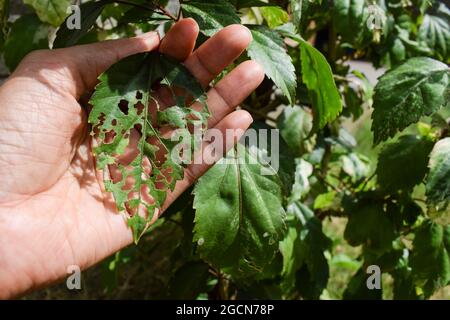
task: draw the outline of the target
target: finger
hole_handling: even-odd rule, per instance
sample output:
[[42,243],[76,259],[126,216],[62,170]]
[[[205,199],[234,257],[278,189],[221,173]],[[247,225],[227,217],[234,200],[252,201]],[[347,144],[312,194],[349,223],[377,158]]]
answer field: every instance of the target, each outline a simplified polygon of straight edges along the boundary
[[[159,51],[172,57],[179,61],[184,61],[191,55],[194,48],[199,31],[199,28],[195,20],[190,18],[181,20],[172,26],[172,27],[162,41],[160,46]],[[161,103],[160,107],[164,109],[167,106],[173,104],[173,91],[178,95],[183,95],[184,90],[177,88],[168,88],[163,86],[157,90],[156,97]],[[156,112],[156,108],[151,108],[153,119],[155,119]]]
[[[213,127],[224,117],[230,113],[258,87],[264,78],[264,69],[257,63],[250,60],[242,63],[221,80],[217,85],[209,90],[207,100],[207,104],[211,115],[208,121],[208,127]],[[199,111],[203,108],[203,104],[198,103],[193,106],[193,108]]]
[[241,25],[230,25],[223,29],[203,44],[185,61],[185,65],[204,87],[206,86],[214,79],[230,64],[237,58],[238,58],[247,47],[251,41],[252,37],[250,31],[245,27]]
[[172,57],[180,61],[184,61],[192,54],[199,31],[199,28],[195,20],[190,18],[186,19],[183,19],[173,25],[167,34],[163,39],[160,46],[159,51]]
[[[213,88],[209,89],[207,103],[211,115],[208,121],[208,128],[212,128],[236,108],[236,106],[240,103],[257,88],[264,78],[264,72],[262,68],[259,64],[253,61],[246,61],[241,64],[232,71]],[[118,158],[120,164],[127,165],[138,155],[138,142],[141,136],[134,128],[130,136],[130,142],[126,149],[125,153]],[[112,168],[111,173],[112,179],[116,182],[121,175],[120,171]],[[199,102],[192,107],[200,111],[205,106]]]
[[[230,114],[220,121],[213,130],[218,131],[223,138],[223,140],[218,139],[211,142],[205,141],[202,145],[202,152],[194,158],[194,163],[187,167],[184,173],[184,179],[177,182],[176,186],[173,192],[169,192],[161,212],[166,210],[174,200],[178,197],[201,176],[216,162],[222,158],[225,153],[232,148],[243,135],[253,121],[251,116],[246,110],[238,110]],[[211,153],[213,149],[225,150],[223,154]]]
[[[239,25],[232,25],[223,29],[202,45],[191,55],[183,62],[188,69],[197,79],[201,85],[205,87],[214,79],[231,63],[238,57],[239,57],[251,41],[251,34],[246,27]],[[158,97],[162,104],[162,108],[173,103],[173,92],[162,86],[158,91]],[[169,38],[168,41],[171,47],[175,47],[175,40]],[[165,51],[169,52],[170,50],[163,46],[164,40],[162,46]]]

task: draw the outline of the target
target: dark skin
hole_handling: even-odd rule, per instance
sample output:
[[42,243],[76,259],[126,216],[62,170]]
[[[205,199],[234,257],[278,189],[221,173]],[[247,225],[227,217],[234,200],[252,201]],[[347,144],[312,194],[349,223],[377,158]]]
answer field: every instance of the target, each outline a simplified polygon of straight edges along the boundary
[[[132,235],[122,214],[117,212],[110,195],[104,191],[101,174],[95,170],[91,149],[92,139],[88,134],[86,116],[78,101],[83,94],[93,90],[99,74],[121,59],[136,53],[158,50],[183,62],[205,88],[219,73],[242,53],[251,41],[251,34],[244,26],[233,25],[223,29],[193,52],[199,26],[191,19],[183,19],[174,25],[161,42],[156,33],[150,33],[134,38],[109,41],[64,49],[37,51],[27,56],[0,89],[0,173],[2,177],[0,188],[0,298],[10,298],[52,283],[67,276],[67,265],[78,265],[84,270],[133,242]],[[243,132],[251,124],[252,118],[246,111],[234,109],[261,83],[264,77],[263,69],[253,61],[247,61],[237,67],[223,79],[208,91],[208,105],[212,114],[207,127],[223,131],[227,129],[239,129]],[[186,170],[184,180],[178,182],[174,191],[168,194],[162,212],[211,165],[204,163],[189,166]],[[234,140],[225,144],[227,148],[233,147]],[[132,143],[128,152],[134,152]]]

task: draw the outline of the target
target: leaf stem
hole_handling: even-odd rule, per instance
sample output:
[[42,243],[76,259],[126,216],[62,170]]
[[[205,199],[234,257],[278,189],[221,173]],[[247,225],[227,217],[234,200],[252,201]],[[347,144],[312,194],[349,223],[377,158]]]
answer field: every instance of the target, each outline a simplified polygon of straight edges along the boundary
[[340,193],[344,191],[345,190],[338,188],[340,187],[335,186],[328,181],[326,180],[327,179],[320,174],[317,174],[317,176],[319,179],[319,180],[332,189],[333,189],[333,191]]
[[172,14],[166,9],[162,6],[160,5],[156,5],[156,8],[162,12],[160,13],[162,13],[171,19],[175,21],[178,21],[180,17],[176,17]]
[[365,190],[364,189],[368,183],[369,182],[376,176],[376,171],[364,181],[362,186],[361,189],[361,190]]
[[180,0],[179,3],[180,7],[177,15],[177,21],[180,20],[182,12],[182,8],[183,0]]

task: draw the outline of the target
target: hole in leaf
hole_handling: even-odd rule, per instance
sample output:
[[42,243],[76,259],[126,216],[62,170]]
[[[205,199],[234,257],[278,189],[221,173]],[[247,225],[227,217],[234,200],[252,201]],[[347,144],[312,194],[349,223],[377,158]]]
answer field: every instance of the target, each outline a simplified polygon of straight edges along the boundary
[[134,106],[137,111],[137,114],[140,115],[143,113],[144,109],[144,104],[140,102],[139,102],[134,105],[136,106]]
[[104,141],[106,144],[110,144],[114,142],[115,138],[117,135],[115,131],[113,130],[109,130],[111,131],[106,132]]
[[122,112],[126,115],[128,115],[128,101],[123,99],[119,103],[119,107]]

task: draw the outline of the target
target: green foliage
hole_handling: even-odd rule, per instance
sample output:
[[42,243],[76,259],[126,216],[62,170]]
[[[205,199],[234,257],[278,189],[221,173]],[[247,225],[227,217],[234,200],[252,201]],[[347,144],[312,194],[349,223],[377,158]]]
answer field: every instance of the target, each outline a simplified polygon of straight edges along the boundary
[[366,27],[366,23],[368,16],[366,7],[367,7],[365,0],[338,0],[334,2],[333,11],[334,9],[333,20],[336,32],[342,36],[343,41],[350,42],[354,41],[358,44],[362,39]]
[[423,289],[426,296],[428,297],[439,287],[447,285],[450,280],[450,226],[441,226],[431,222],[427,221],[417,230],[413,244],[413,249],[410,262],[415,281],[418,282]]
[[402,130],[411,124],[418,122],[421,117],[426,115],[430,115],[439,110],[439,108],[448,103],[449,87],[449,77],[450,71],[447,65],[435,60],[428,58],[414,58],[407,61],[403,64],[385,74],[375,88],[373,120],[372,130],[374,131],[374,142],[378,143],[394,135],[397,131]]
[[275,28],[288,22],[289,22],[289,16],[287,12],[282,9],[278,7],[264,7],[260,9],[262,15],[270,28]]
[[[154,126],[154,120],[161,126],[166,124],[181,131],[180,135],[184,143],[189,142],[193,148],[196,139],[189,133],[188,125],[205,126],[208,115],[206,107],[201,111],[196,111],[187,104],[182,96],[178,96],[173,92],[174,105],[157,113],[156,119],[152,119],[149,106],[155,99],[152,87],[158,79],[163,86],[184,88],[194,98],[193,102],[206,103],[203,89],[185,67],[169,58],[157,53],[135,55],[123,60],[115,65],[102,75],[90,102],[94,106],[89,116],[89,122],[93,125],[99,145],[93,149],[97,159],[97,167],[102,170],[107,169],[106,165],[115,165],[120,172],[120,178],[117,182],[111,179],[105,180],[106,189],[114,195],[117,207],[121,211],[127,209],[139,213],[140,206],[144,206],[150,216],[144,217],[136,213],[129,219],[129,225],[133,227],[135,242],[139,239],[165,200],[167,190],[173,190],[177,180],[183,179],[183,167],[172,156],[175,145],[174,141],[163,136]],[[137,144],[138,153],[129,162],[130,169],[119,160],[131,142],[132,130],[140,130],[141,136]],[[146,172],[144,164],[147,159],[152,167],[151,173]],[[126,188],[126,182],[129,178],[134,182],[132,187]],[[159,151],[165,152],[164,157],[156,157]],[[153,143],[148,142],[149,137],[153,139]],[[122,111],[126,103],[126,112]],[[186,138],[193,141],[184,141]]]
[[355,246],[363,244],[379,252],[383,252],[390,248],[392,242],[396,237],[395,227],[393,222],[384,209],[382,203],[373,203],[370,201],[360,201],[348,208],[349,219],[345,230],[344,237],[351,245]]
[[280,250],[283,256],[283,266],[282,275],[285,277],[284,282],[284,287],[289,291],[294,286],[301,292],[305,298],[317,299],[327,284],[329,275],[329,267],[323,252],[331,246],[330,239],[323,234],[321,222],[315,217],[313,212],[306,206],[299,202],[293,202],[287,207],[288,219],[288,233],[284,240],[280,243]]
[[307,110],[303,109],[298,106],[295,106],[291,108],[284,108],[282,115],[278,119],[278,126],[281,135],[288,145],[293,154],[300,156],[308,151],[308,142],[307,140],[312,129],[312,116]]
[[429,205],[433,206],[435,210],[439,211],[448,210],[450,199],[450,138],[445,138],[436,143],[430,156],[430,160],[429,164],[430,170],[427,180],[426,189],[427,201]]
[[362,267],[351,279],[345,292],[343,298],[347,300],[381,300],[382,296],[382,290],[368,290],[366,283],[367,275]]
[[43,22],[47,22],[54,26],[59,26],[64,20],[67,14],[66,12],[71,2],[70,0],[24,0],[24,3],[29,5],[33,7],[39,17]]
[[58,30],[53,46],[55,48],[59,48],[71,46],[77,44],[80,39],[87,34],[94,25],[97,19],[101,13],[105,6],[109,1],[100,1],[96,2],[89,2],[85,3],[80,6],[80,11],[81,15],[80,19],[81,25],[81,29],[77,29],[73,30],[68,29],[66,23],[70,16],[68,17]]
[[403,190],[410,191],[413,187],[421,182],[427,172],[428,156],[433,146],[433,142],[427,139],[417,137],[413,135],[405,135],[400,137],[398,141],[386,145],[380,154],[377,169],[378,181],[382,188],[390,192],[394,192],[397,190]]
[[10,36],[5,41],[3,49],[3,55],[4,61],[10,71],[13,71],[24,57],[33,50],[48,48],[48,36],[49,30],[48,26],[42,23],[34,14],[22,16],[14,22],[11,26]]
[[278,33],[264,26],[252,26],[250,29],[252,33],[253,40],[248,49],[248,53],[251,58],[261,64],[269,78],[280,88],[291,104],[295,104],[296,88],[295,69],[291,62],[291,58],[285,51],[283,40]]
[[[332,0],[313,1],[303,0],[215,0],[207,1],[125,0],[81,1],[81,30],[67,27],[69,0],[24,0],[32,12],[14,19],[17,13],[8,1],[0,1],[0,50],[5,63],[12,72],[27,53],[35,49],[58,48],[102,40],[122,38],[157,29],[162,35],[179,19],[189,16],[197,21],[201,31],[196,48],[229,24],[245,24],[254,37],[247,51],[219,76],[224,77],[232,67],[248,58],[255,60],[265,69],[266,77],[260,87],[240,105],[256,119],[253,130],[279,129],[279,145],[274,137],[248,145],[243,140],[186,192],[154,223],[168,192],[184,177],[185,162],[174,161],[173,154],[180,156],[177,144],[181,140],[191,154],[197,150],[209,116],[204,90],[181,63],[155,52],[136,55],[121,61],[102,74],[90,100],[92,108],[88,117],[95,143],[93,151],[98,169],[102,171],[107,191],[112,193],[118,209],[125,215],[139,245],[119,252],[99,267],[104,284],[94,297],[122,297],[132,278],[138,281],[124,296],[133,298],[218,299],[242,298],[251,299],[418,299],[447,296],[441,291],[450,281],[449,252],[450,174],[449,41],[449,6],[440,1],[403,1],[397,6],[392,1]],[[390,274],[391,282],[383,281],[382,290],[368,290],[367,283],[369,265],[378,265],[383,275]],[[353,60],[365,61],[384,73],[374,85]],[[279,155],[279,166],[268,165],[266,157]],[[168,93],[163,106],[156,102],[160,93]],[[175,129],[180,135],[173,142],[167,133]],[[199,136],[192,133],[193,126],[202,129]]]
[[193,18],[198,22],[201,32],[207,36],[211,36],[224,27],[233,24],[239,24],[240,22],[239,16],[235,12],[235,8],[225,0],[212,0],[210,1],[191,1],[187,2],[182,5],[182,11],[184,16]]
[[269,3],[261,1],[262,0],[230,0],[229,2],[233,3],[237,10],[238,9],[253,7],[257,7],[274,6],[274,4]]
[[342,110],[342,105],[339,93],[334,82],[331,68],[323,55],[316,49],[303,40],[300,44],[301,49],[302,73],[303,81],[308,89],[314,112],[314,129],[322,128],[329,122],[335,119]]
[[436,13],[430,14],[424,14],[423,21],[418,31],[418,38],[421,42],[426,43],[428,47],[436,49],[436,54],[441,60],[445,61],[449,61],[450,57],[450,32],[449,28],[450,18],[450,12],[444,4],[440,4],[438,9]]
[[[232,149],[226,157],[218,163],[201,178],[194,189],[195,200],[194,205],[196,212],[194,234],[194,239],[197,243],[197,249],[201,257],[216,266],[231,267],[242,260],[252,268],[258,270],[271,261],[278,246],[278,242],[283,238],[285,227],[285,213],[282,205],[283,199],[281,181],[272,168],[263,166],[258,160],[258,156],[238,143],[237,149]],[[260,174],[268,169],[266,175]]]

